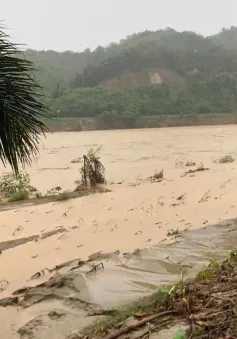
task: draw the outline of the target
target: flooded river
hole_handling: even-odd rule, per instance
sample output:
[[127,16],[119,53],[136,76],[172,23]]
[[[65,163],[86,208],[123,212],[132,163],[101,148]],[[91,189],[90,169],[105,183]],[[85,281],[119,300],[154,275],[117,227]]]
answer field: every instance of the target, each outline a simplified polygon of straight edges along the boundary
[[[212,161],[224,154],[237,154],[237,126],[223,126],[174,128],[127,130],[96,131],[74,132],[67,132],[47,134],[47,139],[42,140],[42,144],[39,157],[28,170],[31,175],[33,182],[40,190],[44,192],[53,187],[61,185],[63,189],[74,188],[74,180],[77,180],[79,176],[79,164],[71,164],[70,162],[73,158],[82,156],[90,148],[102,145],[101,158],[107,170],[107,177],[109,181],[117,181],[134,182],[138,177],[152,175],[155,169],[164,168],[167,175],[174,170],[176,160],[187,159],[192,159],[197,162],[202,162],[206,165],[212,164]],[[0,171],[2,172],[6,170],[1,166]]]
[[[0,257],[1,298],[9,297],[16,290],[26,286],[31,288],[21,291],[19,300],[14,299],[17,307],[0,308],[1,323],[7,323],[0,331],[3,338],[53,338],[52,333],[57,333],[56,338],[65,338],[65,333],[74,330],[80,323],[74,324],[79,313],[84,317],[89,302],[91,307],[115,305],[118,300],[124,302],[149,293],[162,283],[166,283],[178,279],[182,265],[189,276],[213,257],[223,258],[234,244],[236,237],[236,220],[215,225],[222,220],[235,218],[237,214],[236,194],[237,178],[237,162],[220,164],[217,160],[226,155],[230,155],[237,160],[237,126],[231,126],[105,131],[48,134],[41,147],[40,156],[28,171],[34,185],[43,193],[57,185],[65,189],[74,189],[76,180],[80,177],[79,171],[81,164],[71,162],[74,158],[83,156],[89,148],[102,145],[101,159],[106,168],[109,192],[96,194],[62,202],[51,202],[46,204],[29,206],[23,204],[1,212],[1,236],[0,247],[3,251]],[[53,323],[48,315],[54,309],[60,309],[65,315]],[[148,178],[163,168],[165,176],[161,182],[153,182]],[[200,163],[205,167],[205,171],[195,172]],[[190,167],[185,166],[188,161],[196,164]],[[93,265],[100,264],[98,270],[93,271]],[[54,330],[61,325],[61,335]],[[93,261],[82,264],[89,256]],[[1,173],[9,170],[1,167]],[[29,307],[24,309],[25,302]],[[46,284],[38,287],[39,283]]]

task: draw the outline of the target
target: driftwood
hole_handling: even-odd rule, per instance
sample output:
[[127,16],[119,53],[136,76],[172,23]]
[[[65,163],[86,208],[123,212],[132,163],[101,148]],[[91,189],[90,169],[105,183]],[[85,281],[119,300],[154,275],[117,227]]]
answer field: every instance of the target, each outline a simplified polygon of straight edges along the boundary
[[125,334],[139,327],[144,325],[161,317],[168,316],[166,315],[171,315],[177,313],[176,311],[170,310],[172,311],[167,311],[152,315],[142,319],[143,320],[135,321],[135,322],[124,327],[112,333],[105,337],[105,339],[115,339],[122,335],[123,334]]
[[202,165],[204,164],[200,164],[197,168],[193,170],[193,169],[188,170],[190,171],[183,172],[185,173],[181,176],[186,176],[188,174],[195,174],[193,173],[200,172],[210,170],[210,168],[206,168]]

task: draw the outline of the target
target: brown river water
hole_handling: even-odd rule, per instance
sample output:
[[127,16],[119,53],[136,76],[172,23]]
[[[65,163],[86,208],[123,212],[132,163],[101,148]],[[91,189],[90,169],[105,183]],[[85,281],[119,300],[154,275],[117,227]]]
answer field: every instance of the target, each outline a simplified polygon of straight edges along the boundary
[[[82,156],[90,148],[102,145],[101,159],[106,168],[109,192],[96,194],[62,202],[54,202],[30,206],[26,203],[11,206],[7,211],[2,209],[0,223],[1,233],[0,278],[1,297],[0,304],[7,306],[0,309],[1,328],[0,336],[4,338],[66,338],[67,334],[90,322],[93,318],[84,317],[87,312],[98,307],[110,307],[150,293],[159,285],[177,280],[180,274],[180,265],[184,268],[187,276],[192,275],[212,258],[224,258],[236,241],[236,220],[222,221],[237,217],[236,189],[237,183],[237,162],[222,164],[215,161],[225,155],[231,155],[237,160],[237,126],[212,126],[180,128],[56,133],[47,135],[41,146],[40,155],[32,167],[26,169],[30,174],[33,184],[43,193],[56,186],[72,190],[79,175],[80,164],[70,163],[73,158]],[[160,182],[152,182],[148,179],[157,170],[164,169],[164,179]],[[210,170],[183,175],[186,171],[195,170],[200,163]],[[20,292],[12,299],[3,299],[24,286],[30,287]],[[194,167],[184,167],[187,161],[196,162]],[[85,261],[90,255],[92,260],[83,264],[79,259]],[[10,170],[0,167],[2,173]]]

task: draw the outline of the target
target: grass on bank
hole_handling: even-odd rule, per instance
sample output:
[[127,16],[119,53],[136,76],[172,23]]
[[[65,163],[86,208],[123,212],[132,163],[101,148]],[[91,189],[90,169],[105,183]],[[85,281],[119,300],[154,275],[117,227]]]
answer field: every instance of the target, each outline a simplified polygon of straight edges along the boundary
[[211,338],[209,339],[225,338],[228,332],[228,338],[234,338],[237,331],[237,249],[231,250],[227,260],[220,263],[215,260],[211,260],[208,266],[206,267],[197,274],[196,278],[185,281],[182,273],[179,282],[165,288],[163,286],[150,296],[142,299],[121,309],[113,311],[110,316],[96,322],[91,326],[86,328],[82,334],[87,336],[87,338],[98,338],[115,339],[125,334],[132,338],[133,332],[139,329],[136,338],[148,338],[151,332],[156,332],[166,328],[169,328],[178,323],[186,323],[189,328],[186,332],[180,330],[173,339],[182,339],[186,338],[193,339],[197,338],[202,339]]
[[75,192],[67,191],[63,191],[62,193],[58,193],[60,194],[56,196],[55,199],[57,201],[63,201],[75,198],[79,195]]
[[27,200],[31,197],[29,197],[29,193],[25,191],[18,191],[20,192],[16,192],[11,195],[8,200],[8,202],[13,202],[18,201]]

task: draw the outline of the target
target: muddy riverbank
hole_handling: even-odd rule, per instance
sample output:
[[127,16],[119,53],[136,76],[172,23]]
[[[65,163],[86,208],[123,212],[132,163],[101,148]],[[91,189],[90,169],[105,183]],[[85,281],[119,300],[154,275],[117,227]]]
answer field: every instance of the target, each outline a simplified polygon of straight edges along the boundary
[[97,118],[99,117],[77,118],[55,118],[51,120],[46,120],[45,122],[47,126],[51,131],[56,132],[84,131],[101,130],[128,129],[135,128],[133,129],[154,128],[174,127],[187,126],[198,126],[221,125],[227,125],[236,124],[237,120],[236,113],[219,113],[217,114],[183,114],[177,115],[155,116],[145,116],[137,118],[131,121],[121,121],[120,119],[116,120],[108,121]]
[[[1,336],[5,338],[55,338],[64,339],[75,331],[79,331],[99,317],[103,310],[117,308],[123,304],[154,292],[160,286],[169,284],[180,279],[180,268],[182,267],[185,278],[192,277],[213,259],[223,260],[227,256],[229,249],[235,246],[237,235],[237,220],[233,219],[200,229],[183,231],[173,236],[171,244],[159,245],[143,250],[138,250],[133,253],[97,253],[91,256],[88,261],[82,262],[79,258],[51,268],[46,268],[30,277],[26,285],[15,291],[10,295],[0,300]],[[5,289],[9,290],[6,282]],[[4,290],[3,281],[2,282],[2,290]],[[5,251],[11,250],[6,248]]]

